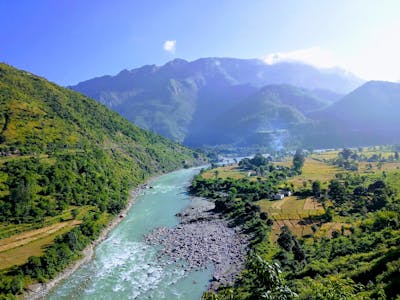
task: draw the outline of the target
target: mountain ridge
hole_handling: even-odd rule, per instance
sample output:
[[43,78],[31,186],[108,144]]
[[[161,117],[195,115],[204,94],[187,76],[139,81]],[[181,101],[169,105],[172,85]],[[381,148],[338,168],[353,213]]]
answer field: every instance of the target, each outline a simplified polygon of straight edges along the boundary
[[[304,113],[309,109],[316,109],[329,104],[314,96],[310,91],[285,84],[279,85],[274,85],[267,85],[218,116],[198,132],[194,132],[187,137],[185,143],[191,146],[199,146],[203,144],[211,146],[215,146],[218,144],[234,144],[242,146],[251,145],[268,146],[267,143],[271,142],[284,132],[285,139],[289,138],[289,133],[298,125],[310,122]],[[300,100],[302,105],[298,105]]]
[[[251,95],[264,86],[275,84],[286,84],[319,91],[320,95],[325,94],[329,101],[337,100],[339,90],[348,91],[358,86],[362,81],[343,72],[338,75],[339,70],[319,70],[311,66],[300,63],[282,63],[271,65],[257,59],[201,58],[191,62],[180,59],[175,59],[161,66],[149,65],[130,70],[124,70],[113,76],[104,76],[82,82],[70,88],[91,97],[104,104],[121,114],[133,123],[179,142],[183,142],[190,133],[199,130],[204,125]],[[325,91],[326,87],[330,87],[330,91]]]
[[[385,143],[394,144],[400,142],[400,130],[398,130],[400,123],[398,116],[400,109],[400,84],[386,81],[369,81],[330,106],[324,109],[310,113],[308,117],[318,121],[320,123],[317,129],[318,135],[330,135],[332,140],[338,145],[345,145],[350,144],[355,146],[360,145],[380,144]],[[310,138],[314,140],[317,138]]]

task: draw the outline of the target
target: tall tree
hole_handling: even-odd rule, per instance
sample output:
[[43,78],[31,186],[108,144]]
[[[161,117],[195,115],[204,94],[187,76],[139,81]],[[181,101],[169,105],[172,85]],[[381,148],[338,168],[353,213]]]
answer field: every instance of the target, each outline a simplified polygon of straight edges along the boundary
[[319,197],[321,192],[321,182],[317,180],[312,183],[312,188],[313,194],[315,197]]
[[305,160],[305,156],[302,150],[301,149],[297,149],[295,154],[293,158],[293,169],[298,172],[302,172],[301,171],[304,165]]
[[253,254],[249,262],[248,266],[251,273],[255,275],[254,282],[253,280],[255,286],[252,292],[253,299],[270,299],[268,300],[278,299],[282,300],[291,299],[298,296],[297,294],[291,291],[291,289],[285,284],[279,264],[275,263],[270,263],[264,260],[257,254]]

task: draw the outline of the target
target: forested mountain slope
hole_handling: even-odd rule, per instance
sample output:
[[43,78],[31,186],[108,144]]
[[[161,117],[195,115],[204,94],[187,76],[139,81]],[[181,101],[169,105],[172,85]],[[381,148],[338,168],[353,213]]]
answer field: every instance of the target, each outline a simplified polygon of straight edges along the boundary
[[[75,185],[86,185],[86,193],[90,193],[92,180],[102,181],[101,187],[105,202],[108,193],[116,193],[124,185],[138,184],[151,174],[172,170],[194,161],[193,152],[166,139],[138,128],[104,106],[75,92],[57,86],[43,79],[1,63],[0,68],[0,151],[2,155],[2,169],[8,170],[2,181],[1,192],[4,207],[8,205],[13,189],[21,184],[29,185],[32,180],[32,193],[37,195],[37,199],[46,199],[51,202],[61,200],[53,194],[61,194],[69,204],[70,200],[77,204],[81,204],[78,198],[84,196],[78,192],[74,193]],[[10,172],[16,172],[18,164],[25,167],[14,178]],[[44,178],[39,178],[38,171],[50,180],[50,187]],[[57,168],[69,168],[67,172],[57,172]],[[87,199],[98,204],[101,199]],[[69,189],[67,196],[63,194],[65,188]],[[29,173],[27,165],[33,166]],[[120,188],[114,188],[112,184],[117,184]],[[35,170],[39,167],[49,170]],[[59,180],[58,176],[64,176],[63,180]],[[18,217],[14,210],[12,216]],[[31,206],[35,207],[34,200]],[[116,201],[122,200],[117,197]]]
[[[0,263],[0,292],[19,292],[23,284],[30,280],[23,276],[43,281],[52,277],[77,255],[77,251],[81,249],[91,240],[97,237],[103,227],[112,216],[120,211],[127,203],[129,190],[152,175],[177,169],[194,163],[198,155],[190,150],[155,134],[140,129],[99,103],[80,94],[58,86],[32,74],[18,70],[5,64],[0,65],[0,238],[7,238],[19,232],[63,222],[71,216],[78,219],[73,224],[81,224],[67,234],[68,238],[63,237],[56,239],[56,243],[45,251],[43,259],[28,260],[29,267],[22,267],[23,273],[14,268],[8,269],[5,261]],[[12,251],[6,254],[6,258],[14,255]]]

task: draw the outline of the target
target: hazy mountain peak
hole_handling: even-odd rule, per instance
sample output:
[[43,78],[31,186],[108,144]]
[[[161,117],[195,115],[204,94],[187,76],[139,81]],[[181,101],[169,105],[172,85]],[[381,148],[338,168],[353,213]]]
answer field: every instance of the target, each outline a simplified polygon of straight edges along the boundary
[[178,66],[180,66],[188,64],[189,62],[185,60],[180,58],[176,58],[176,59],[170,61],[163,65],[163,67]]
[[116,76],[121,77],[126,76],[130,76],[131,74],[131,72],[129,70],[125,69],[123,69],[123,70],[119,72]]
[[363,86],[360,87],[377,88],[398,88],[400,87],[400,83],[393,82],[387,81],[383,81],[374,80],[366,82]]

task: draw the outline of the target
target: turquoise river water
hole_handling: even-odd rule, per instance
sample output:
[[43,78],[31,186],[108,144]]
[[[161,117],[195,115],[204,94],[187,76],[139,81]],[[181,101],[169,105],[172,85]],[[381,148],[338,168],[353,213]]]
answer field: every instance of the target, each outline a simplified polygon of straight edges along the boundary
[[151,183],[154,188],[144,190],[138,198],[123,221],[112,230],[108,238],[96,248],[94,259],[89,263],[84,265],[59,285],[48,295],[47,299],[172,299],[199,299],[206,288],[211,277],[212,270],[208,269],[200,271],[185,272],[182,263],[173,265],[166,265],[156,259],[158,249],[143,242],[144,236],[155,228],[161,226],[171,227],[178,224],[178,220],[175,215],[189,204],[190,199],[185,190],[193,177],[200,169],[188,169],[178,171],[161,176]]

